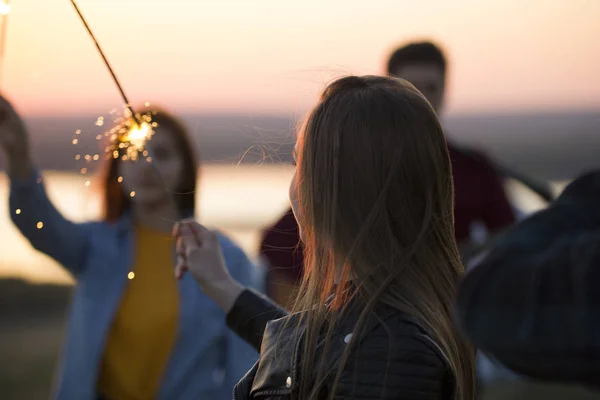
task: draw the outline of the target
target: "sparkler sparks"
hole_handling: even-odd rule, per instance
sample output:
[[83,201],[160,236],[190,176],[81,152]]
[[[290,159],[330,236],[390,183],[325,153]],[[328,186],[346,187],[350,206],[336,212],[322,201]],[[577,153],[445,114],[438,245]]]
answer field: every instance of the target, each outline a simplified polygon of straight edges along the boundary
[[121,143],[127,143],[139,150],[143,149],[146,141],[149,137],[151,132],[151,127],[148,123],[144,122],[140,125],[136,125],[132,127],[119,138]]
[[[156,126],[151,120],[150,115],[143,116],[135,113],[116,75],[85,18],[79,9],[75,0],[70,1],[84,26],[94,43],[105,65],[109,71],[113,80],[119,91],[126,107],[126,120],[123,128],[126,129],[120,131],[117,138],[124,146],[118,148],[127,148],[127,159],[137,160],[138,152],[143,150],[145,142],[152,136],[153,131],[152,127]],[[101,126],[105,123],[103,117],[99,117],[96,122],[96,126]],[[119,158],[115,157],[113,151],[113,158]]]
[[[100,134],[95,135],[96,140],[101,140],[104,138],[113,142],[103,148],[104,159],[120,159],[124,161],[130,160],[135,161],[142,159],[149,163],[153,160],[150,156],[151,152],[146,148],[146,144],[151,138],[157,125],[152,119],[152,111],[145,114],[138,114],[132,119],[129,107],[125,107],[123,113],[114,117],[113,121],[114,125],[109,129]],[[90,164],[99,161],[103,155],[99,153],[91,154],[76,154],[74,159],[86,163],[79,168],[80,175],[86,175],[90,173],[91,169]],[[79,145],[85,142],[81,129],[77,129],[74,133],[72,140],[72,145]],[[98,116],[95,121],[95,126],[103,126],[106,121],[104,116]],[[85,180],[83,185],[87,188],[91,187],[91,180]],[[119,177],[118,182],[122,184],[123,178]],[[136,192],[131,192],[129,196],[134,197]],[[116,110],[112,110],[110,114],[116,114]]]
[[151,112],[144,115],[137,114],[133,119],[126,111],[126,116],[120,120],[116,121],[118,124],[116,129],[112,129],[107,133],[111,133],[111,139],[115,144],[108,150],[112,152],[113,158],[120,158],[123,160],[129,160],[136,161],[143,156],[148,160],[151,153],[146,145],[147,141],[151,139],[154,133],[153,127],[157,125],[153,122]]

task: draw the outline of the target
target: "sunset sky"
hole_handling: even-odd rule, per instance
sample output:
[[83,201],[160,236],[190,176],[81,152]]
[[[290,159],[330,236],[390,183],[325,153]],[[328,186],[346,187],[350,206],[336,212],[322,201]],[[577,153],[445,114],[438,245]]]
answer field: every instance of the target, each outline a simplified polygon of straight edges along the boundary
[[[444,46],[450,59],[448,110],[452,112],[468,112],[484,110],[600,109],[600,0],[374,0],[368,1],[332,0],[81,0],[78,3],[134,103],[157,102],[179,111],[260,113],[267,112],[300,113],[312,104],[322,86],[335,77],[347,73],[381,73],[388,53],[394,46],[410,39],[433,38]],[[12,11],[9,16],[2,89],[25,115],[103,113],[121,104],[118,93],[85,30],[68,0],[12,0]]]

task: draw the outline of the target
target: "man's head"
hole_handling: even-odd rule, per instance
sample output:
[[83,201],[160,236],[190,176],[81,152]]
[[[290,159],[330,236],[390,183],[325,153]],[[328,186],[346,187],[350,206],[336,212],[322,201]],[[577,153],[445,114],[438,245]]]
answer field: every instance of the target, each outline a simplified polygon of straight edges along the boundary
[[426,97],[438,114],[441,110],[444,97],[446,69],[446,59],[441,49],[431,42],[415,42],[399,48],[392,53],[387,64],[387,73],[392,76],[402,78],[410,82]]

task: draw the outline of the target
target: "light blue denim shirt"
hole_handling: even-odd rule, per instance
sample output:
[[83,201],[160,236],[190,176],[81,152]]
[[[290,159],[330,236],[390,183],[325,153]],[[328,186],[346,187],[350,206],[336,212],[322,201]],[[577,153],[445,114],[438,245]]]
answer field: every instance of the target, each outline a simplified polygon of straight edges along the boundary
[[[35,173],[26,180],[11,179],[10,205],[13,222],[35,248],[55,259],[75,277],[76,284],[71,303],[66,342],[56,378],[53,398],[63,400],[95,400],[97,395],[97,379],[105,342],[113,319],[129,281],[127,276],[132,267],[135,232],[130,218],[126,215],[113,225],[105,222],[74,223],[64,218],[50,202],[39,174]],[[213,301],[203,294],[189,273],[179,282],[180,304],[179,333],[160,387],[158,399],[172,400],[183,399],[231,399],[233,386],[247,372],[257,359],[256,352],[227,328],[224,314]],[[219,236],[227,266],[234,278],[246,286],[257,287],[259,276],[255,267],[240,248],[224,235]],[[43,222],[42,230],[35,227],[39,221]],[[17,208],[23,211],[18,214],[14,213]]]

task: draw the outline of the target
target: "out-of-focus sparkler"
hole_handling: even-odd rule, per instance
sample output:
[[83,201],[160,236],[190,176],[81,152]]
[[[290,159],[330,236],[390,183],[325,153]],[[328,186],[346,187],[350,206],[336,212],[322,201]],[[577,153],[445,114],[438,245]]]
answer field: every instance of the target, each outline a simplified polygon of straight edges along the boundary
[[[70,0],[75,10],[91,38],[95,45],[117,88],[124,102],[127,113],[126,117],[130,120],[122,125],[129,130],[125,132],[119,132],[117,138],[124,148],[128,148],[128,152],[135,151],[137,152],[144,151],[148,154],[151,151],[148,149],[144,150],[145,142],[150,139],[153,133],[151,117],[146,116],[142,117],[140,114],[136,114],[120,82],[98,42],[81,11],[77,5],[75,0]],[[96,125],[100,124],[99,120]]]
[[[152,114],[148,113],[144,115],[136,113],[133,109],[115,73],[81,11],[74,0],[70,0],[71,3],[94,43],[105,65],[109,71],[114,82],[118,89],[126,107],[126,112],[125,119],[120,123],[116,129],[110,131],[112,142],[118,144],[108,150],[112,152],[112,157],[136,161],[141,153],[154,169],[158,178],[163,181],[162,175],[155,164],[151,162],[153,158],[151,149],[144,144],[151,138],[154,132],[153,128],[158,125],[152,121]],[[104,122],[100,117],[95,125],[102,126]],[[130,193],[131,197],[135,196],[135,191]],[[124,149],[125,154],[121,154]],[[118,182],[122,182],[121,177]]]

